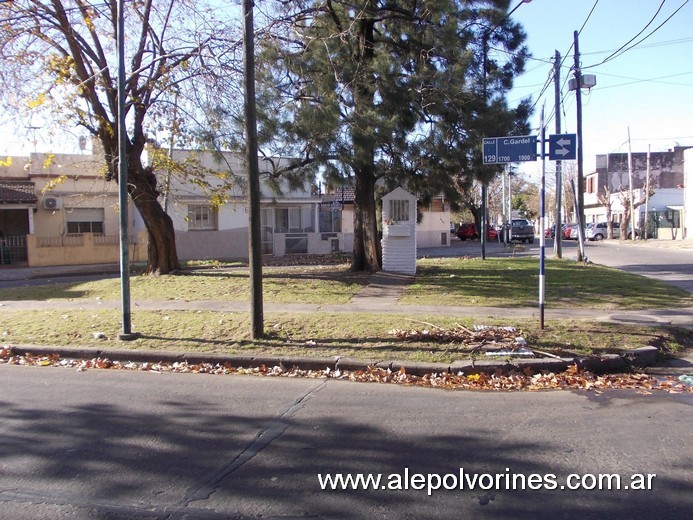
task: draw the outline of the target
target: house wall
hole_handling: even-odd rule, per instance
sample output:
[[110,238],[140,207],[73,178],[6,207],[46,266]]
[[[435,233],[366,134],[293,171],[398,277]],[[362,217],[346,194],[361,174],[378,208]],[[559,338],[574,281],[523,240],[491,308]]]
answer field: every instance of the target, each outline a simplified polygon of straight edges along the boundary
[[[182,150],[174,150],[174,158],[178,161],[187,161],[199,168],[201,173],[218,172],[219,176],[206,175],[205,179],[214,188],[225,187],[225,195],[227,202],[218,207],[216,217],[216,230],[198,230],[191,226],[188,217],[189,207],[193,205],[209,206],[209,190],[176,176],[171,177],[168,214],[173,218],[179,258],[185,260],[213,258],[224,259],[247,259],[249,226],[247,198],[245,183],[245,170],[242,157],[229,153],[224,154],[224,161],[218,162],[212,155]],[[331,252],[332,243],[319,232],[318,211],[319,197],[313,194],[311,183],[307,181],[300,186],[289,186],[286,180],[272,182],[268,173],[270,166],[269,161],[261,160],[261,207],[263,211],[263,229],[269,226],[272,230],[271,241],[262,245],[275,256],[285,256],[287,236],[305,238],[307,242],[307,252],[313,254],[326,254]],[[301,208],[301,232],[281,233],[275,226],[275,211],[280,210]],[[345,242],[337,233],[341,251]],[[281,165],[282,160],[276,162]]]
[[[35,235],[27,235],[28,262],[30,266],[80,265],[111,263],[117,263],[120,258],[120,249],[119,236],[109,235],[99,236],[88,232],[77,236],[43,237]],[[147,240],[144,232],[136,236],[132,236],[129,242],[128,254],[130,262],[145,262],[147,258]]]
[[449,211],[423,211],[421,221],[417,225],[417,247],[438,247],[450,245],[450,215]]

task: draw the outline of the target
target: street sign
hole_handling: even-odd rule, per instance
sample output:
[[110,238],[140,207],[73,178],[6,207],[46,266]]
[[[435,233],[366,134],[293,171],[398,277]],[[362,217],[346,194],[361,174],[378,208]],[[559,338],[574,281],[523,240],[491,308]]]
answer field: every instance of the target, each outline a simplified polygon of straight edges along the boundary
[[511,136],[488,138],[483,138],[483,164],[494,164],[520,162],[535,161],[537,157],[537,136]]
[[556,134],[554,135],[549,135],[549,147],[548,156],[549,160],[572,160],[576,159],[576,153],[577,147],[576,138],[576,134]]

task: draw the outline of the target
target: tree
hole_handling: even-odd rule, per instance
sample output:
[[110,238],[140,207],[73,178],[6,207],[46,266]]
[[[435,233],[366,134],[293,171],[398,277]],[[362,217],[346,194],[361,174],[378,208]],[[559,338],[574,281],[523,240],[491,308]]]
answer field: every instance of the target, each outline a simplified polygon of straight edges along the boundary
[[[629,238],[629,228],[635,231],[637,229],[636,225],[630,225],[632,217],[630,201],[631,197],[631,192],[621,186],[621,189],[618,194],[619,200],[624,209],[623,217],[620,223],[620,240],[625,240]],[[639,200],[633,202],[632,209],[634,210],[644,204],[646,200],[644,196]],[[650,188],[649,196],[652,197],[655,192],[654,188]]]
[[[118,153],[116,60],[117,0],[88,1],[84,0],[17,0],[0,4],[2,23],[0,27],[0,102],[7,110],[22,113],[23,108],[42,113],[60,125],[75,125],[83,128],[99,141],[104,151],[107,180],[118,181]],[[228,73],[230,57],[234,44],[228,39],[232,33],[211,9],[204,10],[200,2],[193,3],[182,0],[142,0],[125,2],[127,78],[126,83],[127,150],[128,191],[145,224],[149,245],[146,272],[171,273],[179,268],[172,221],[159,203],[160,187],[153,168],[142,160],[145,149],[156,127],[171,128],[166,122],[171,116],[171,99],[173,91],[190,100],[198,99],[214,79]]]
[[607,230],[607,239],[613,239],[613,228],[611,224],[612,216],[612,201],[611,196],[612,194],[610,189],[608,186],[604,186],[604,192],[597,196],[598,201],[604,206],[606,214]]
[[498,168],[481,165],[481,136],[502,135],[527,122],[528,104],[509,110],[503,94],[512,86],[512,78],[522,70],[526,56],[522,29],[506,17],[509,0],[423,2],[412,0],[389,2],[373,0],[300,0],[279,3],[282,15],[293,24],[283,32],[278,31],[265,44],[265,89],[262,97],[265,136],[287,144],[292,151],[288,155],[301,158],[299,164],[320,163],[328,183],[354,179],[355,194],[353,270],[379,270],[380,258],[375,199],[376,182],[389,187],[400,184],[424,197],[443,192],[448,199],[459,198],[457,185],[469,187],[475,176],[487,182],[497,174]]
[[524,179],[511,176],[512,190],[512,209],[517,211],[522,215],[531,220],[535,220],[539,217],[540,197],[540,188],[535,184],[533,184]]

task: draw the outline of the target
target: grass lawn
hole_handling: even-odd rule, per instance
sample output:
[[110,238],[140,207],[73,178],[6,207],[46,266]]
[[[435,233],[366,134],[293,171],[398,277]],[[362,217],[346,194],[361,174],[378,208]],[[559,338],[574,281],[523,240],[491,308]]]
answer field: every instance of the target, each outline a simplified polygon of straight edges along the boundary
[[[423,259],[418,262],[416,282],[407,288],[402,303],[409,304],[470,306],[528,307],[537,305],[539,280],[538,262],[536,258],[521,257],[517,258]],[[546,259],[545,269],[546,302],[555,308],[616,308],[623,309],[674,308],[693,305],[693,298],[687,292],[657,281],[603,266],[591,264],[585,265],[569,260]]]
[[[288,356],[346,356],[364,359],[445,362],[469,359],[474,346],[453,341],[401,340],[390,332],[396,329],[423,331],[436,328],[453,329],[457,324],[470,328],[476,325],[514,326],[527,341],[529,347],[559,355],[582,355],[603,353],[655,344],[670,352],[676,352],[693,346],[693,332],[673,328],[640,326],[582,321],[553,321],[542,331],[535,319],[479,319],[430,316],[404,317],[400,315],[350,313],[346,314],[317,314],[265,313],[266,339],[251,342],[249,335],[250,326],[248,313],[229,313],[198,311],[137,311],[133,313],[133,330],[143,333],[143,337],[131,342],[119,342],[116,338],[120,330],[120,310],[67,310],[62,311],[14,311],[0,328],[0,341],[4,344],[20,344],[90,346],[101,349],[116,348]],[[94,334],[103,333],[107,339],[95,339]]]
[[[63,310],[3,311],[0,320],[0,344],[24,344],[90,346],[101,349],[122,348],[292,356],[348,356],[360,358],[444,362],[468,359],[475,345],[451,341],[435,341],[419,334],[412,340],[402,340],[391,332],[396,329],[418,331],[482,325],[514,326],[528,342],[528,347],[558,355],[600,353],[654,345],[673,352],[693,347],[693,332],[683,329],[600,323],[593,320],[551,321],[543,331],[535,320],[513,318],[512,307],[537,306],[538,280],[537,259],[528,258],[454,259],[428,259],[419,261],[416,281],[406,289],[402,304],[508,307],[506,319],[462,319],[457,317],[346,313],[265,313],[266,339],[251,342],[248,313],[200,311],[143,311],[132,308],[133,331],[143,333],[143,338],[125,344],[115,339],[120,331],[121,312],[98,308],[94,300],[120,300],[119,279],[0,290],[0,300],[69,300],[86,310]],[[623,309],[676,308],[693,305],[690,294],[643,277],[595,265],[584,266],[567,260],[546,260],[546,302],[553,307],[619,308]],[[330,304],[346,303],[371,277],[364,273],[350,273],[346,264],[328,266],[264,267],[264,302]],[[132,276],[131,285],[132,301],[189,300],[249,301],[247,268],[219,268],[189,271],[177,276]],[[94,339],[97,332],[103,333],[107,339]]]

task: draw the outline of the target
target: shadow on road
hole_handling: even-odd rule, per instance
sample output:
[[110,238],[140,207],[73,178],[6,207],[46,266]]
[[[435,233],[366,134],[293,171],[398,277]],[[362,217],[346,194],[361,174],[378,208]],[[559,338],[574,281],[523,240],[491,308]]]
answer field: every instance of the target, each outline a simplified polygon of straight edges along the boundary
[[[615,515],[621,518],[684,518],[690,506],[691,482],[658,474],[655,491],[492,490],[497,487],[519,486],[532,473],[535,486],[552,473],[559,487],[584,444],[563,444],[552,438],[539,442],[523,442],[505,432],[488,430],[468,416],[464,421],[440,412],[439,423],[456,422],[458,433],[449,435],[450,429],[433,424],[425,435],[396,435],[385,425],[340,416],[340,402],[334,402],[332,413],[305,419],[300,412],[281,415],[261,413],[240,414],[231,394],[228,407],[204,398],[204,388],[187,400],[159,400],[151,413],[138,412],[118,401],[105,406],[102,397],[78,406],[55,408],[49,403],[36,407],[13,401],[0,402],[2,433],[0,444],[0,500],[74,504],[89,509],[89,518],[214,518],[252,516],[302,516],[307,514],[330,518],[457,518],[605,518]],[[414,490],[411,481],[399,481],[402,489],[378,489],[339,491],[320,491],[318,474],[377,473],[384,475],[379,487],[397,487],[398,478],[410,474],[450,474],[445,483],[452,486],[461,468],[473,479],[475,474],[492,474],[477,482],[492,489],[462,490],[437,490],[429,497],[425,489]],[[690,456],[679,460],[677,474],[691,471]]]

